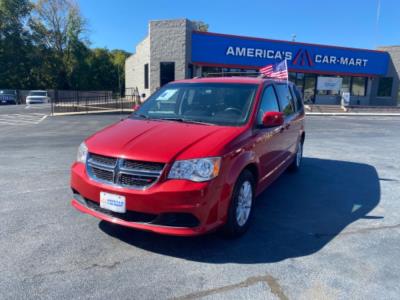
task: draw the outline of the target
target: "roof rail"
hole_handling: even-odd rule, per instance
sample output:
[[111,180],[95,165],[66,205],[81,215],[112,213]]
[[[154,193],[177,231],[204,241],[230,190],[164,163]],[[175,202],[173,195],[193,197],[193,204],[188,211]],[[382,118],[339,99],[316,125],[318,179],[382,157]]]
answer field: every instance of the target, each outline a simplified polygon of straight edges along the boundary
[[236,76],[255,77],[260,77],[262,74],[258,72],[234,72],[228,71],[230,72],[221,72],[207,73],[206,72],[204,76],[201,77],[230,77]]

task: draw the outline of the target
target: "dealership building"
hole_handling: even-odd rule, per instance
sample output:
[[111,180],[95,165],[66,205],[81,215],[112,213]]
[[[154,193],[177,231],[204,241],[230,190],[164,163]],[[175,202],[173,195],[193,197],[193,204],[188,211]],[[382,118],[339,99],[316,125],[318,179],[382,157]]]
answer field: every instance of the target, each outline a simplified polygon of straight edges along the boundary
[[277,40],[253,37],[231,35],[199,31],[198,23],[185,19],[150,21],[148,34],[136,47],[136,52],[125,61],[125,76],[127,91],[134,89],[147,96],[163,85],[174,80],[203,76],[209,76],[213,73],[244,72],[253,73],[258,71],[260,67],[270,64],[274,64],[286,59],[288,63],[289,79],[294,82],[304,95],[305,102],[317,104],[340,104],[343,94],[350,95],[350,105],[395,106],[400,102],[400,87],[399,83],[400,65],[400,46],[380,47],[376,50],[363,49]]

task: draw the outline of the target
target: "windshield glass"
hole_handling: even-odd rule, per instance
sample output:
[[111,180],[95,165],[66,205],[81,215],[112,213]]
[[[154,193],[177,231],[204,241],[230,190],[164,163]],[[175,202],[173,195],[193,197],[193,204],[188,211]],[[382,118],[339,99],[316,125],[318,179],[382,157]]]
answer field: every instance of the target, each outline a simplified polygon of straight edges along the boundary
[[16,91],[14,90],[0,90],[0,95],[15,95],[16,93]]
[[31,96],[47,96],[47,92],[39,91],[33,91],[28,94]]
[[237,126],[245,124],[248,119],[250,111],[258,85],[252,84],[201,83],[195,83],[193,84],[170,84],[163,87],[149,98],[132,116],[132,118],[166,119],[184,122],[196,122],[220,125]]

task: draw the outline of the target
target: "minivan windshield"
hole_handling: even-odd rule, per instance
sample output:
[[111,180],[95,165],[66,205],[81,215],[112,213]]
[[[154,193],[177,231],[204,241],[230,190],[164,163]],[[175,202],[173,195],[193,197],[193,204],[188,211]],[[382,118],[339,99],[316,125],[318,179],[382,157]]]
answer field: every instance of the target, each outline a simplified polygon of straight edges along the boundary
[[16,95],[16,91],[14,90],[0,90],[0,95]]
[[192,123],[200,123],[216,125],[237,126],[245,124],[249,117],[254,100],[258,85],[254,84],[238,84],[216,83],[177,83],[166,85],[146,100],[137,112],[133,113],[131,118],[159,119]]
[[43,97],[47,96],[47,92],[43,91],[31,91],[29,94],[29,96],[43,96]]

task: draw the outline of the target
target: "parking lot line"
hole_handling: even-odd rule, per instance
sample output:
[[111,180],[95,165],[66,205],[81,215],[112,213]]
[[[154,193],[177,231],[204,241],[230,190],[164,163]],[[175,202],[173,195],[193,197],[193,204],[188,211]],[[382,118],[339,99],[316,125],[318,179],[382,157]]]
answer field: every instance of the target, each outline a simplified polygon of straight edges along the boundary
[[48,115],[36,113],[31,113],[33,114],[10,114],[0,115],[0,124],[3,125],[13,125],[11,126],[20,125],[29,125],[38,124],[44,120],[47,116]]

